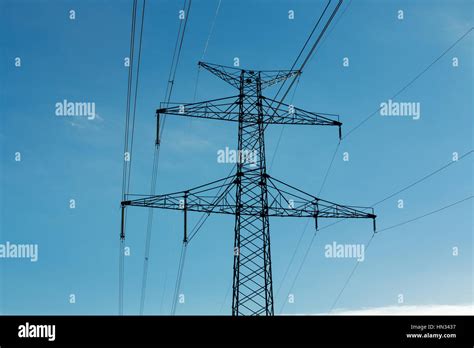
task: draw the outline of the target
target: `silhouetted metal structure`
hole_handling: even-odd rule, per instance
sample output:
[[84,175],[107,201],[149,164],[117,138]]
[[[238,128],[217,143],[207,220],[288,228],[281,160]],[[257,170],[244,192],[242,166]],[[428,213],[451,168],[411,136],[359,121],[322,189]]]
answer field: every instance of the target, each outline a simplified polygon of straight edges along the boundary
[[[266,167],[264,134],[266,127],[271,124],[311,125],[320,126],[337,126],[341,137],[341,123],[337,115],[309,112],[265,97],[262,93],[263,89],[299,74],[298,70],[282,71],[256,71],[199,62],[200,67],[205,68],[237,89],[238,95],[189,104],[179,104],[167,103],[165,108],[161,108],[156,111],[157,121],[157,136],[156,143],[159,144],[160,115],[170,115],[237,122],[238,126],[238,144],[236,172],[228,177],[183,191],[122,201],[122,216],[126,206],[134,206],[184,211],[184,242],[187,243],[187,212],[227,214],[235,216],[232,315],[274,315],[272,277],[269,217],[314,217],[316,230],[319,218],[373,218],[375,230],[375,216],[372,208],[354,207],[334,203],[314,196],[268,175]],[[122,224],[121,239],[125,238]],[[361,211],[371,209],[371,213]]]

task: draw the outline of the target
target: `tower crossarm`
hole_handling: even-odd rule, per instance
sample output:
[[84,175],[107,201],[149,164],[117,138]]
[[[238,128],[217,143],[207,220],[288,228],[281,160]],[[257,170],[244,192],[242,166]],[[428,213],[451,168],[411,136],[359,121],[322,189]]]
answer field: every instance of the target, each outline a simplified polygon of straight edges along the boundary
[[262,71],[261,74],[262,85],[262,89],[268,87],[296,76],[300,75],[301,72],[297,70],[279,70],[275,71]]
[[271,124],[284,124],[307,125],[334,126],[338,126],[339,128],[343,125],[339,120],[339,115],[307,111],[288,104],[277,101],[267,97],[262,97],[263,108],[265,113],[264,118],[264,123]]
[[[357,207],[339,204],[322,199],[298,189],[279,180],[267,175],[268,193],[268,207],[267,211],[262,211],[262,206],[256,202],[242,203],[238,213],[243,216],[253,216],[266,213],[268,217],[299,217],[344,219],[349,218],[367,218],[375,220],[376,216],[373,212],[373,208],[367,207]],[[122,206],[137,206],[173,210],[184,210],[185,206],[188,211],[207,213],[227,214],[236,215],[235,187],[237,176],[232,176],[186,190],[165,194],[149,196],[144,196],[122,202]],[[129,199],[137,195],[129,195]]]
[[303,217],[326,218],[364,218],[375,219],[376,217],[371,207],[358,207],[339,204],[322,199],[287,184],[275,178],[268,176],[267,182],[268,184],[268,193],[269,197],[268,204],[268,212],[269,216],[289,217]]
[[301,72],[298,70],[266,70],[262,71],[252,70],[246,70],[235,67],[231,67],[220,65],[203,62],[199,62],[198,65],[225,81],[234,87],[240,89],[241,85],[240,85],[242,73],[245,73],[245,79],[244,81],[245,85],[251,86],[255,84],[256,79],[258,78],[261,84],[262,89],[284,81],[290,78],[298,76]]
[[238,122],[239,118],[239,96],[230,96],[232,97],[227,97],[200,102],[184,104],[176,103],[166,103],[167,107],[156,110],[157,115],[172,115],[184,117],[188,117],[210,119]]
[[[183,117],[188,117],[210,119],[239,122],[239,96],[231,96],[200,102],[183,104],[179,103],[166,103],[167,107],[158,109],[156,111],[158,115],[173,115]],[[342,123],[338,121],[340,116],[333,114],[311,112],[286,104],[282,103],[277,107],[278,101],[262,96],[263,118],[263,123],[268,124],[283,124],[306,125],[335,126],[341,127]],[[248,117],[241,121],[245,123],[249,122],[255,123],[258,116],[250,117],[250,112]]]
[[127,198],[135,198],[128,200],[122,201],[122,206],[133,206],[154,208],[172,210],[184,210],[196,212],[210,213],[231,214],[235,214],[235,194],[229,194],[234,188],[234,175],[226,178],[220,179],[207,184],[201,185],[187,190],[164,194],[151,196],[141,195],[128,195]]
[[199,67],[201,67],[207,70],[239,90],[240,85],[240,81],[241,69],[237,68],[203,62],[198,62]]

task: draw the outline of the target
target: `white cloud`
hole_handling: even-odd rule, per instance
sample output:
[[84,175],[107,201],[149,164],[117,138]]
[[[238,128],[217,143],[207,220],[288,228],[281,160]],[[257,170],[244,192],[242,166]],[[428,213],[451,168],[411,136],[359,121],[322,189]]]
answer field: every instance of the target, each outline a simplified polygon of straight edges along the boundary
[[408,305],[390,306],[382,307],[364,308],[352,310],[344,309],[338,309],[332,312],[330,315],[474,315],[474,308],[473,304],[443,305],[433,304],[431,305]]
[[405,305],[393,306],[377,307],[354,309],[337,309],[330,313],[318,313],[310,314],[306,313],[292,314],[281,314],[284,315],[315,315],[319,316],[336,315],[358,315],[362,316],[379,315],[474,315],[474,304],[443,305],[431,304],[433,305]]
[[168,139],[166,144],[170,146],[174,151],[184,152],[197,151],[201,151],[206,150],[212,148],[212,144],[209,140],[205,138],[192,133],[181,131],[170,130],[166,135],[166,139]]

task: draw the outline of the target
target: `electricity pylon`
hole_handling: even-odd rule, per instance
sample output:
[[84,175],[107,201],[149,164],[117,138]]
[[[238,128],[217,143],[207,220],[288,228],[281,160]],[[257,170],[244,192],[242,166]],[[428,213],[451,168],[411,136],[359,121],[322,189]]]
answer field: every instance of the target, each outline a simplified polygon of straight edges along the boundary
[[[226,214],[235,215],[232,315],[274,315],[270,238],[269,217],[314,217],[316,230],[319,218],[371,218],[375,222],[376,214],[361,211],[373,208],[352,207],[334,203],[321,199],[268,175],[266,167],[264,134],[266,127],[271,124],[338,126],[340,138],[342,124],[335,115],[310,112],[273,100],[262,95],[262,89],[300,74],[298,70],[276,71],[254,71],[199,62],[200,67],[204,68],[238,89],[238,95],[194,103],[184,104],[167,103],[165,108],[161,108],[156,111],[157,121],[157,136],[156,143],[159,144],[160,115],[169,115],[229,121],[238,123],[238,144],[236,172],[228,177],[186,190],[167,194],[149,196],[122,202],[122,219],[126,206],[134,206],[184,211],[184,243],[188,242],[187,227],[187,212],[194,212]],[[125,238],[122,224],[121,239]]]

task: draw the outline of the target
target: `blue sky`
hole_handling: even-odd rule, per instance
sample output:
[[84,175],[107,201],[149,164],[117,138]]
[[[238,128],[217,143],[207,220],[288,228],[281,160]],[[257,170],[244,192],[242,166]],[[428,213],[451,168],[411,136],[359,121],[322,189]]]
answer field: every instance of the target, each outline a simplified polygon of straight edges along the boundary
[[[0,144],[2,160],[0,170],[0,242],[39,244],[39,261],[0,258],[0,314],[117,314],[118,255],[124,120],[128,72],[123,62],[129,51],[131,1],[0,1],[1,55]],[[399,90],[473,26],[473,6],[471,1],[353,1],[305,68],[292,103],[306,110],[340,114],[345,134]],[[320,197],[343,204],[368,206],[451,161],[453,151],[463,154],[472,149],[473,82],[473,36],[472,32],[394,100],[421,103],[421,119],[375,116],[342,141]],[[473,281],[472,200],[377,236],[338,303],[338,309],[398,306],[397,295],[403,294],[407,306],[472,304]],[[238,56],[242,66],[257,69],[289,69],[326,2],[305,0],[259,1],[223,0],[204,60],[230,66]],[[154,111],[163,99],[179,22],[178,14],[182,1],[148,1],[145,22],[130,193],[148,193],[155,135]],[[223,122],[168,117],[162,141],[157,193],[174,192],[226,176],[233,165],[217,163],[217,150],[236,146],[237,125]],[[186,304],[178,305],[177,314],[230,314],[230,294],[225,297],[232,280],[233,218],[213,215],[189,246],[181,290],[186,296]],[[327,313],[355,263],[353,259],[325,259],[324,246],[331,243],[366,243],[372,234],[372,222],[348,220],[319,232],[292,291],[296,303],[286,305],[283,313]],[[317,195],[338,140],[334,127],[286,127],[269,174]],[[376,207],[379,229],[408,220],[472,195],[472,154],[440,173]],[[182,239],[182,213],[156,210],[153,233],[145,314],[169,314]],[[218,1],[193,1],[172,101],[193,101],[197,71]],[[282,288],[275,300],[275,312],[279,313],[313,233],[311,221],[286,280],[283,276],[307,220],[270,219],[274,289]],[[125,314],[138,314],[147,214],[146,209],[129,208],[126,245],[132,249],[125,261]],[[214,76],[202,71],[198,80],[197,101],[232,95],[236,92]],[[93,120],[55,116],[55,104],[64,100],[95,103],[98,116]],[[272,158],[282,126],[270,126],[266,134],[267,158]],[[288,20],[288,10],[295,10],[295,20]],[[69,209],[69,199],[76,199],[76,209]],[[76,294],[76,304],[69,304],[69,294]],[[76,10],[76,20],[69,20],[70,9]],[[349,57],[350,67],[343,67],[342,58]],[[459,67],[452,67],[452,57],[459,58]],[[277,90],[270,88],[264,93],[271,98]],[[399,9],[404,11],[404,20],[396,19]],[[404,209],[397,208],[398,199],[404,199]],[[21,67],[15,67],[15,57],[21,57]],[[348,152],[351,160],[343,162],[343,152]],[[451,255],[454,246],[459,247],[459,256]],[[21,152],[21,162],[15,161],[15,152]],[[346,0],[336,20],[348,5]],[[192,214],[191,223],[200,217]]]

